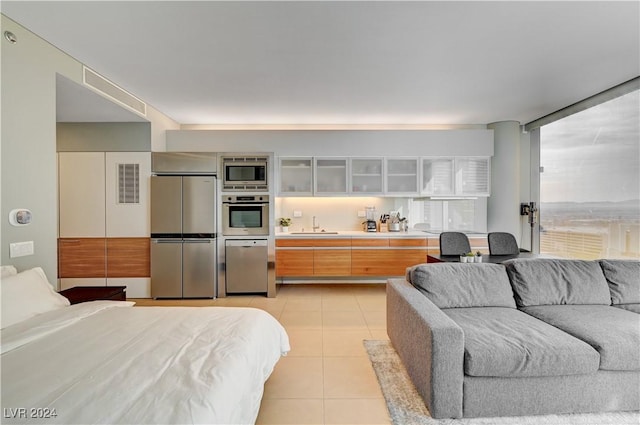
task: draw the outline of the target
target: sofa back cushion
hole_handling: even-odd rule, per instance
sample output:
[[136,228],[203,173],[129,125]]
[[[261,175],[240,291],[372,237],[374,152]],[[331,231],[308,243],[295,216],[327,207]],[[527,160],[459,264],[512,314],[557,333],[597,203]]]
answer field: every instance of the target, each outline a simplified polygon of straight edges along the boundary
[[519,307],[542,305],[578,304],[607,305],[611,304],[608,286],[598,262],[592,261],[556,259],[533,259],[519,260],[508,260],[504,263],[512,286],[516,302]]
[[616,305],[621,304],[633,304],[640,303],[640,261],[628,260],[600,260],[599,262],[609,287],[612,304]]
[[440,308],[477,307],[505,307],[516,308],[512,290],[504,266],[495,264],[483,263],[464,264],[460,263],[438,263],[436,264],[422,264],[409,269],[407,273],[410,282],[431,301]]

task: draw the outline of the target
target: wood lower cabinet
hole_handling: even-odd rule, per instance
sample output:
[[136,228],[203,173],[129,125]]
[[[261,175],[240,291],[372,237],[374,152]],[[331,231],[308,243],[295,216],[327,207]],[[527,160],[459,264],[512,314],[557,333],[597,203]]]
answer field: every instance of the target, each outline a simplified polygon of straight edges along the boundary
[[59,238],[58,243],[58,278],[117,278],[121,277],[138,278],[150,277],[150,238]]
[[284,238],[276,240],[276,277],[303,277],[322,276],[326,277],[373,276],[403,276],[407,267],[426,262],[427,252],[427,238],[357,238],[310,238],[302,239]]
[[314,271],[314,254],[313,249],[278,249],[276,252],[276,277],[291,277],[312,276]]
[[351,272],[351,249],[314,249],[314,276],[348,276]]
[[276,277],[340,276],[349,275],[351,267],[351,239],[333,239],[318,238],[292,239],[276,239]]
[[352,263],[351,274],[354,276],[404,276],[406,268],[418,264],[425,263],[427,256],[427,248],[420,248],[418,249],[352,249]]

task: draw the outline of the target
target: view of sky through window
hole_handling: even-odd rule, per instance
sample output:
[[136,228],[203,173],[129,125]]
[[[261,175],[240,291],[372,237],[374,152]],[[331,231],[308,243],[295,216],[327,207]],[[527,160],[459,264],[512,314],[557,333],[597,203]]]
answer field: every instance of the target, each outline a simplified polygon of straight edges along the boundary
[[541,252],[565,257],[589,259],[602,258],[640,258],[640,92],[635,91],[542,127],[540,132],[541,146],[541,164],[543,168],[540,179],[541,189],[540,221],[541,227]]

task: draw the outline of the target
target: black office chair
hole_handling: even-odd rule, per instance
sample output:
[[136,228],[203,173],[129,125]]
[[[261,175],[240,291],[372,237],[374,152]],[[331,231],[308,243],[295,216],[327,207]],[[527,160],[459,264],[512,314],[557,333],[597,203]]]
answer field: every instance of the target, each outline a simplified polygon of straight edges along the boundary
[[442,232],[439,237],[440,247],[440,255],[460,255],[466,253],[471,252],[470,242],[466,234],[459,232]]
[[515,238],[512,234],[504,232],[493,232],[488,234],[488,243],[490,255],[515,255],[519,254],[519,248],[517,242]]

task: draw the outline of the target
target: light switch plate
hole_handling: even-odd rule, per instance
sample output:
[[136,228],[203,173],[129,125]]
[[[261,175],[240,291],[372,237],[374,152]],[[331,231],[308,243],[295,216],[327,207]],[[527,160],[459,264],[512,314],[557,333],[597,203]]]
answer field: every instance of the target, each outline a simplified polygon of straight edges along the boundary
[[366,217],[366,214],[364,210],[358,210],[357,215],[358,217],[362,218]]
[[10,243],[10,258],[20,257],[24,256],[33,255],[34,253],[34,241],[28,241],[24,242]]
[[298,218],[302,217],[302,211],[300,210],[294,210],[293,212],[293,216],[294,218]]

